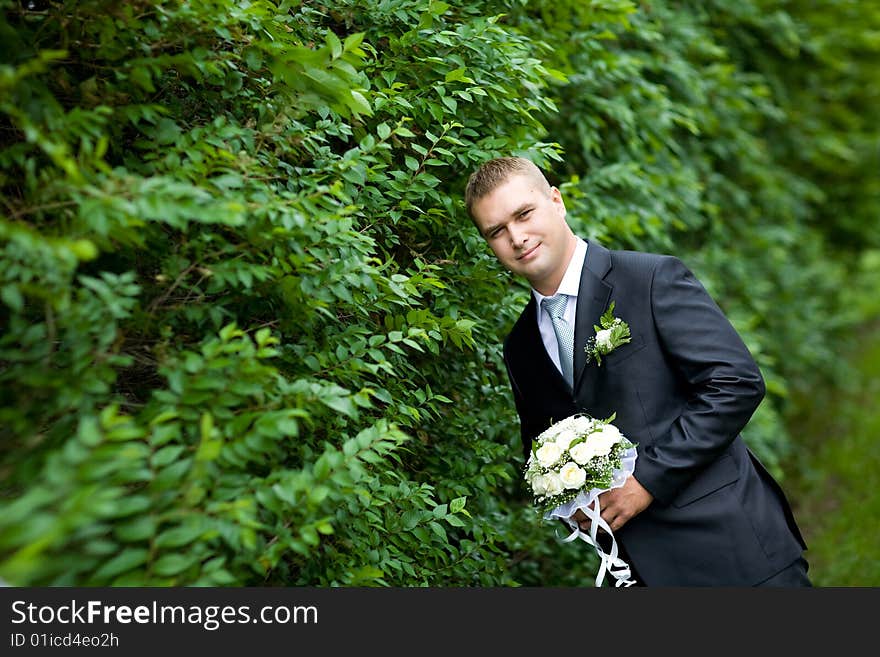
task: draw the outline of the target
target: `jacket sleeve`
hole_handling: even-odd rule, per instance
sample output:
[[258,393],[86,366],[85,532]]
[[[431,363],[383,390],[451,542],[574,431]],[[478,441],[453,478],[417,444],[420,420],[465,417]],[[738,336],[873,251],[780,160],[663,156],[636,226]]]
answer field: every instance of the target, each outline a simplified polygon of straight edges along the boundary
[[678,417],[665,435],[658,436],[640,452],[635,474],[640,483],[662,504],[668,504],[704,467],[714,460],[736,439],[759,405],[765,393],[764,380],[756,363],[735,329],[693,273],[678,258],[663,256],[654,270],[651,285],[651,306],[655,326],[661,346],[687,391],[687,398]]
[[525,461],[527,461],[530,453],[533,439],[540,434],[543,429],[529,414],[526,407],[523,396],[518,386],[509,363],[507,352],[507,346],[505,343],[504,360],[517,412],[520,422],[520,427],[523,455]]

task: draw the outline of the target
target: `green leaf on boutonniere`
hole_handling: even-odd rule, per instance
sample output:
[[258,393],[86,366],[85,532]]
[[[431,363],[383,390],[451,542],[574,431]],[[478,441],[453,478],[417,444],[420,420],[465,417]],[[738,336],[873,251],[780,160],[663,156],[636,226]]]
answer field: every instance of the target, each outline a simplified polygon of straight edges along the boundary
[[597,335],[589,339],[584,349],[587,354],[587,362],[593,359],[597,360],[597,365],[601,366],[601,357],[608,354],[615,349],[631,341],[629,325],[619,318],[615,318],[613,314],[615,303],[613,300],[600,318],[600,326],[593,325]]

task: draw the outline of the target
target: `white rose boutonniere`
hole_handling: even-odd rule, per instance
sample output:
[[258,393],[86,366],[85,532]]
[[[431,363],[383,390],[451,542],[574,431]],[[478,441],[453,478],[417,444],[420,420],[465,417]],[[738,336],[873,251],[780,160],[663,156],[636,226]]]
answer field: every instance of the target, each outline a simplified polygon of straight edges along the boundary
[[584,348],[587,355],[587,364],[594,358],[601,367],[601,358],[620,346],[631,341],[629,325],[612,314],[616,303],[612,301],[605,313],[601,316],[600,321],[601,326],[594,326],[596,335],[588,341]]

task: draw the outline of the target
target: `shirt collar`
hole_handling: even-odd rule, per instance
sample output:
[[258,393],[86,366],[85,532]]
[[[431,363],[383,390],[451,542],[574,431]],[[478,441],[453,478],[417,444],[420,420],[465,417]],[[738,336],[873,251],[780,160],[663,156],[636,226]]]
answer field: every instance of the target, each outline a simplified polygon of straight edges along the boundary
[[[576,248],[570,260],[565,273],[556,293],[577,297],[579,290],[581,275],[587,253],[587,243],[581,238],[577,236]],[[531,289],[539,308],[541,307],[541,303],[546,297],[533,288]]]

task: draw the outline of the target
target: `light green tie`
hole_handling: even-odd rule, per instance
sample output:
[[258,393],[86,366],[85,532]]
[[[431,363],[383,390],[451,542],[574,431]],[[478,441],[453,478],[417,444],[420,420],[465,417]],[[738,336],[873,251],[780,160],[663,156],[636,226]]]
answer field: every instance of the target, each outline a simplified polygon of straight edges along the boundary
[[571,388],[573,386],[573,353],[574,333],[572,327],[564,318],[564,314],[567,302],[567,295],[560,294],[542,299],[542,306],[550,316],[558,344],[558,350],[562,373]]

